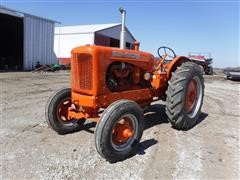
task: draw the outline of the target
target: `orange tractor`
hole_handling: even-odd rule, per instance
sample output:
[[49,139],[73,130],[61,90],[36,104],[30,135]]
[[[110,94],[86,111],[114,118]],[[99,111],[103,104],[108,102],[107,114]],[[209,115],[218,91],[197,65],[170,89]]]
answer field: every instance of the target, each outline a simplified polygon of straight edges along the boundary
[[176,56],[173,50],[167,47],[160,47],[158,50],[159,58],[156,60],[152,54],[145,52],[139,51],[139,43],[135,43],[134,49],[130,50],[125,49],[125,10],[119,9],[123,16],[122,23],[122,29],[120,43],[120,48],[114,48],[101,46],[89,45],[79,47],[72,49],[71,64],[71,88],[62,89],[53,94],[49,100],[46,107],[46,119],[50,127],[60,134],[64,134],[74,132],[82,128],[86,118],[97,122],[95,133],[95,143],[97,151],[101,156],[110,162],[116,162],[124,159],[130,156],[135,150],[141,138],[144,128],[144,116],[143,109],[150,106],[151,102],[158,100],[164,100],[166,103],[166,113],[170,122],[175,129],[187,130],[195,125],[200,114],[204,93],[204,81],[200,67],[191,61],[186,57],[180,56]]

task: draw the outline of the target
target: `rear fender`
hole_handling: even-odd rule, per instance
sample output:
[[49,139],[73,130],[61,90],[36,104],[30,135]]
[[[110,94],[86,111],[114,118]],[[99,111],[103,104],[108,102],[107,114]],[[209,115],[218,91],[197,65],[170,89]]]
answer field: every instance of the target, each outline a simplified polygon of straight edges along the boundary
[[182,66],[180,65],[185,62],[189,61],[191,60],[186,57],[182,56],[178,56],[174,58],[170,63],[166,64],[163,65],[164,68],[165,66],[167,73],[167,79],[169,80],[171,77],[171,73],[175,71],[176,70],[178,66]]

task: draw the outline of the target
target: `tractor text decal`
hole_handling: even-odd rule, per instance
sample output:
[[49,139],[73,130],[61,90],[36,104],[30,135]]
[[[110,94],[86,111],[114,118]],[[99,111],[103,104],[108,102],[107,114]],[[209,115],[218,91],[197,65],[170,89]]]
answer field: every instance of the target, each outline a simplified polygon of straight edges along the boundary
[[119,57],[128,58],[139,59],[140,57],[140,55],[139,54],[127,53],[114,51],[112,53],[113,58],[114,57]]

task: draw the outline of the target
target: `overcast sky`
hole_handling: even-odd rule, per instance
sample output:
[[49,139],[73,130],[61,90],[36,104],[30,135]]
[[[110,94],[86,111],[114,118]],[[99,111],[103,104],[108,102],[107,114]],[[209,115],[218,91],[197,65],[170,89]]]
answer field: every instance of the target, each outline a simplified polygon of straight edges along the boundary
[[51,0],[25,1],[17,0],[13,1],[9,0],[0,0],[1,5],[18,10],[59,21],[64,25],[77,25],[88,24],[111,23],[116,23],[120,22],[120,14],[117,8],[124,7],[127,11],[127,27],[132,33],[141,43],[141,50],[150,52],[156,55],[157,48],[164,45],[169,46],[179,55],[188,55],[188,52],[211,52],[214,59],[214,67],[240,66],[239,53],[239,0],[232,1],[228,0],[208,1],[204,0],[190,1],[166,1],[126,1],[78,1],[74,0],[64,1]]

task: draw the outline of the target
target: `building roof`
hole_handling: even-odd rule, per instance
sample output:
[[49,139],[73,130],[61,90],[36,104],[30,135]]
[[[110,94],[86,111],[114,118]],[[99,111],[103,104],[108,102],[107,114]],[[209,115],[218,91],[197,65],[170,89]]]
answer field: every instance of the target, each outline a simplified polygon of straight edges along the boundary
[[57,27],[55,29],[55,34],[85,34],[92,33],[109,28],[114,27],[122,24],[118,23],[112,23],[110,24],[100,24],[84,25],[67,26]]
[[[66,26],[59,27],[55,27],[55,35],[73,34],[93,34],[93,33],[107,29],[118,26],[121,26],[121,23],[112,23],[108,24],[100,24],[84,25]],[[134,40],[136,40],[129,30],[126,27],[126,30]]]
[[7,9],[6,7],[0,6],[0,13],[9,15],[17,17],[23,17],[23,14],[18,13],[14,11]]
[[24,15],[30,16],[41,19],[55,23],[59,23],[60,25],[60,22],[46,18],[41,17],[27,13],[21,11],[15,10],[12,9],[4,6],[0,5],[0,13],[7,14],[13,16],[20,17],[24,17]]

